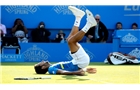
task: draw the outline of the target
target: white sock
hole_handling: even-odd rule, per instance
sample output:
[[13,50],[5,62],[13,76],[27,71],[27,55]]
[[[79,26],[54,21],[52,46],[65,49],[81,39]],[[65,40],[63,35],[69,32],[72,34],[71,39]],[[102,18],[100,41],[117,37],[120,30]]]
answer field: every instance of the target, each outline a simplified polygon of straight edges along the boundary
[[79,17],[75,17],[75,19],[74,26],[80,27],[78,26],[80,26],[81,18]]
[[91,26],[92,26],[91,23],[87,22],[85,26],[81,29],[83,32],[87,33]]

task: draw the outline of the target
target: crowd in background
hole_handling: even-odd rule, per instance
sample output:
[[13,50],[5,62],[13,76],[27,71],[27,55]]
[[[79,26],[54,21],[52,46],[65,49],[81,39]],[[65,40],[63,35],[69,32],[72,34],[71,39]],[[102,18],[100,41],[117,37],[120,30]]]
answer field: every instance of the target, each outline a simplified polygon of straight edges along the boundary
[[[13,26],[11,29],[11,33],[12,37],[16,37],[18,38],[18,42],[21,43],[28,43],[29,36],[30,37],[32,38],[32,42],[36,42],[39,43],[44,42],[48,43],[52,42],[53,43],[65,43],[66,41],[66,35],[64,31],[65,30],[59,30],[55,37],[56,38],[50,38],[50,36],[52,32],[48,30],[44,22],[42,21],[40,21],[37,27],[33,30],[32,30],[30,35],[28,34],[28,30],[26,26],[24,24],[23,20],[19,18],[18,18],[14,21]],[[85,35],[86,39],[85,43],[106,43],[109,37],[109,32],[107,28],[103,22],[101,21],[101,17],[98,13],[96,16],[95,14],[95,19],[97,22],[98,23],[97,26],[90,28],[90,29]],[[6,37],[7,33],[7,30],[5,25],[1,23],[0,24],[0,34],[1,36],[0,41],[2,41],[2,37]],[[115,25],[114,31],[112,35],[112,38],[115,34],[115,31],[118,30],[122,30],[123,28],[123,24],[120,22],[116,22],[116,27]],[[135,30],[139,29],[138,28],[138,24],[134,22],[133,24],[132,22],[132,25],[130,29]]]

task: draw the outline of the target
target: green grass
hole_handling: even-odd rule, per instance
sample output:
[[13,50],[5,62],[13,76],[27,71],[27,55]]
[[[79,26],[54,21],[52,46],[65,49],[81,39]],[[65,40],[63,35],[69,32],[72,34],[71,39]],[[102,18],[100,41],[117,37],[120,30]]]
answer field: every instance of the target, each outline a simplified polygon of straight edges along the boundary
[[[33,67],[34,63],[16,63],[16,65],[7,65],[11,63],[3,63],[6,65],[2,65],[0,68],[0,74],[1,72],[0,81],[1,81],[0,84],[2,83],[3,84],[140,84],[140,76],[139,71],[140,73],[140,67],[139,65],[127,66],[123,66],[117,65],[119,66],[109,65],[91,65],[88,67],[92,67],[97,69],[97,73],[95,74],[88,74],[87,72],[85,76],[76,76],[70,75],[72,76],[62,75],[51,75],[47,73],[42,75],[43,74],[36,74]],[[14,77],[43,77],[45,76],[49,76],[53,77],[51,79],[35,80],[14,80]]]
[[[88,74],[87,72],[85,76],[77,76],[59,75],[51,75],[47,73],[42,75],[43,74],[36,74],[33,67],[37,62],[2,62],[0,67],[0,71],[1,75],[0,80],[2,84],[59,84],[80,84],[109,84],[107,83],[116,84],[140,84],[140,73],[139,75],[140,69],[140,65],[111,65],[105,64],[102,62],[93,62],[87,67],[92,67],[97,69],[97,73],[95,74]],[[17,77],[42,77],[45,76],[49,76],[53,77],[51,79],[39,80],[15,80],[12,78]],[[52,62],[52,64],[54,63],[56,62]]]

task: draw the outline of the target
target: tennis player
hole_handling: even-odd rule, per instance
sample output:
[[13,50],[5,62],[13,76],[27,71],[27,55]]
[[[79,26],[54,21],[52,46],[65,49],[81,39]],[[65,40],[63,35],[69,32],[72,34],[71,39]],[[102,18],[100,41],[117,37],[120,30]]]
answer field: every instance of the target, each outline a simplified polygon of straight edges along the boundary
[[86,68],[89,64],[90,63],[90,59],[88,55],[82,47],[78,42],[82,39],[87,31],[92,27],[97,25],[97,23],[94,18],[93,14],[88,10],[86,10],[87,17],[86,19],[87,21],[84,27],[79,31],[79,27],[81,19],[82,19],[85,14],[85,12],[73,6],[69,6],[68,9],[72,11],[73,15],[75,16],[75,20],[74,25],[71,32],[70,33],[67,39],[67,42],[69,46],[70,50],[69,52],[73,59],[71,61],[61,62],[54,64],[50,64],[50,62],[48,61],[42,61],[34,66],[35,72],[38,74],[45,74],[47,71],[49,74],[53,74],[68,75],[85,75],[85,72],[92,73],[96,73],[96,68]]

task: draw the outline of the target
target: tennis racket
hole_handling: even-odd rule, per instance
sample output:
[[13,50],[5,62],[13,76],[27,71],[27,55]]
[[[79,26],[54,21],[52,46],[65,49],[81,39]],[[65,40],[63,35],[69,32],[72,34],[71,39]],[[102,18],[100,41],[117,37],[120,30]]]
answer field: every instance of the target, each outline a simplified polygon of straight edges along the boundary
[[44,79],[51,79],[51,76],[46,76],[48,77],[15,77],[14,80],[31,80]]

